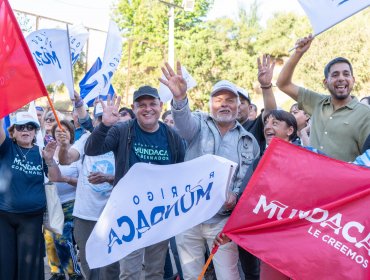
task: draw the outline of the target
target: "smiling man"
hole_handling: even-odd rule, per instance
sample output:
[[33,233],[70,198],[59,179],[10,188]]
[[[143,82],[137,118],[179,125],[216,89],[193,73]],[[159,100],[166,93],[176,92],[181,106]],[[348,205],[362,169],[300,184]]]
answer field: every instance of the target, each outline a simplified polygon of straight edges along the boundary
[[292,81],[292,77],[296,66],[304,54],[310,47],[313,38],[311,35],[297,41],[296,47],[295,51],[284,66],[277,80],[277,87],[298,102],[300,108],[312,116],[310,139],[311,146],[320,150],[332,157],[345,161],[352,161],[361,153],[361,149],[366,139],[370,132],[370,108],[365,105],[360,103],[356,98],[350,95],[354,85],[355,80],[351,63],[347,59],[340,57],[334,59],[327,64],[324,70],[324,85],[330,93],[330,95],[323,95],[295,85]]
[[[123,122],[119,122],[120,118],[119,109],[120,97],[115,100],[107,99],[107,104],[101,102],[103,108],[102,123],[96,127],[87,141],[85,148],[86,155],[94,156],[113,151],[115,159],[115,176],[113,184],[115,186],[118,182],[135,163],[142,162],[160,165],[172,164],[182,162],[184,158],[185,150],[184,143],[178,134],[171,128],[167,125],[159,121],[163,104],[160,99],[157,89],[149,86],[143,86],[134,92],[132,109],[136,118]],[[168,247],[168,239],[156,244],[137,250],[125,257],[120,262],[120,280],[141,280],[142,264],[144,258],[144,269],[145,279],[158,280],[162,280],[164,275],[164,268],[166,255]]]
[[[230,191],[227,200],[222,208],[214,217],[176,236],[176,241],[178,248],[184,280],[197,279],[204,265],[205,241],[211,249],[212,243],[217,233],[221,231],[237,201],[243,178],[249,166],[259,154],[259,147],[256,139],[237,122],[238,108],[240,103],[237,89],[235,85],[228,81],[220,81],[215,84],[210,94],[210,114],[199,112],[191,113],[188,102],[186,82],[182,75],[180,62],[177,66],[177,75],[168,64],[162,70],[167,80],[160,79],[171,91],[173,95],[172,104],[172,112],[176,126],[180,134],[188,143],[185,160],[190,160],[206,154],[214,154],[236,162],[238,167],[229,187]],[[230,242],[219,250],[213,259],[217,279],[240,280],[237,264],[238,260],[238,249],[235,243]]]

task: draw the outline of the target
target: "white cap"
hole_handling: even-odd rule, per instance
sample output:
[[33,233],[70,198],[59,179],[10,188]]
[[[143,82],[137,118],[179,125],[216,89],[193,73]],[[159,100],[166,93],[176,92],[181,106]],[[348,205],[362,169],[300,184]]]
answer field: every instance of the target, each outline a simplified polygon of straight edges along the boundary
[[38,128],[40,127],[40,125],[37,119],[36,119],[28,112],[18,112],[15,117],[14,117],[12,121],[12,125],[23,125],[28,123],[32,123],[33,124]]
[[237,96],[238,96],[238,94],[236,86],[232,83],[226,80],[222,80],[222,81],[217,82],[213,87],[211,94],[211,97],[218,92],[224,90],[229,91],[233,93]]

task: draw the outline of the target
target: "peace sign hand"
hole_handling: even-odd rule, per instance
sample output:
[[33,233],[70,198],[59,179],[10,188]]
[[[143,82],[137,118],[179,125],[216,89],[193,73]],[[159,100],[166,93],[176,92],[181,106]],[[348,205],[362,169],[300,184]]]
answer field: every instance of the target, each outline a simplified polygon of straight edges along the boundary
[[173,99],[178,101],[182,100],[186,98],[187,85],[186,81],[183,77],[180,62],[177,62],[177,74],[176,74],[168,63],[165,63],[166,68],[162,67],[161,68],[162,71],[167,80],[160,78],[158,80],[169,88],[173,95]]
[[102,121],[104,125],[109,126],[111,126],[117,122],[118,122],[119,118],[119,108],[121,100],[120,96],[118,97],[115,95],[112,97],[108,94],[106,104],[101,100],[100,99],[100,103],[103,109]]

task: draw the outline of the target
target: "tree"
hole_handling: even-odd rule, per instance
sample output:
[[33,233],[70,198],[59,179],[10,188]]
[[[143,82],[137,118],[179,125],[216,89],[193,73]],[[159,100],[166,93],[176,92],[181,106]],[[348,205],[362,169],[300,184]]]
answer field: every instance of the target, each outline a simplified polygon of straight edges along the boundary
[[[268,21],[266,27],[261,26],[258,17],[258,0],[254,1],[246,10],[240,9],[238,18],[234,20],[227,18],[222,18],[206,22],[204,18],[211,6],[213,1],[209,0],[197,0],[195,9],[193,13],[186,13],[180,10],[176,11],[175,52],[177,57],[188,70],[198,83],[197,87],[189,91],[192,109],[208,110],[209,93],[213,84],[220,80],[226,79],[248,90],[254,100],[261,98],[257,80],[257,68],[256,61],[257,57],[264,53],[272,55],[278,62],[276,73],[290,54],[288,50],[295,45],[296,40],[312,32],[308,19],[304,16],[300,16],[290,13],[277,13]],[[121,0],[118,4],[115,11],[116,19],[126,38],[121,66],[115,75],[113,82],[117,91],[123,93],[129,79],[131,90],[145,84],[156,86],[160,83],[156,80],[161,76],[160,68],[167,59],[168,39],[168,7],[156,1],[150,0]],[[323,91],[322,82],[323,76],[322,71],[327,62],[336,56],[346,56],[353,62],[356,80],[354,95],[367,95],[370,90],[370,84],[368,71],[370,62],[367,58],[370,54],[370,46],[367,42],[370,37],[370,29],[359,28],[367,25],[370,20],[370,11],[365,10],[317,37],[311,47],[298,66],[296,70],[294,79],[302,85],[315,90]],[[130,80],[128,69],[129,45],[131,57],[130,69],[131,75]],[[181,4],[182,0],[176,0],[174,4]]]
[[[123,58],[131,58],[130,73],[132,73],[130,80],[130,86],[136,88],[143,84],[158,85],[158,77],[160,77],[160,67],[166,59],[168,44],[168,7],[159,1],[145,0],[121,0],[117,5],[114,14],[118,24],[123,31],[125,37],[128,39],[124,45]],[[185,33],[189,32],[199,24],[213,2],[212,0],[200,0],[196,2],[194,11],[190,13],[186,13],[180,10],[176,12],[175,23],[175,50],[183,48],[181,43]],[[128,75],[127,65],[123,64],[128,61],[123,59],[121,66],[116,75],[114,81],[122,80],[127,81]],[[182,0],[175,0],[174,4],[181,5]],[[131,54],[128,53],[130,39],[132,43],[130,50]],[[121,81],[120,86],[124,86]]]

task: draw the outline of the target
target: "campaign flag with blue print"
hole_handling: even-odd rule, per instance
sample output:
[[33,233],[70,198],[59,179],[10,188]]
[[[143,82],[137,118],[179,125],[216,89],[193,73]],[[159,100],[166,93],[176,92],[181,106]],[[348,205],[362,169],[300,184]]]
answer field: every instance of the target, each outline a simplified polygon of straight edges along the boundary
[[298,0],[308,17],[310,21],[314,31],[314,35],[317,35],[323,32],[356,13],[370,6],[370,0]]
[[45,86],[55,82],[61,81],[67,88],[71,99],[74,100],[74,93],[72,65],[76,62],[88,38],[88,32],[82,27],[77,25],[71,27],[69,31],[62,29],[43,29],[32,32],[27,36],[26,40],[43,80]]
[[67,31],[60,29],[40,29],[42,30],[35,31],[29,34],[26,38],[29,47],[40,73],[44,83],[46,86],[58,81],[62,81],[67,88],[71,99],[74,99],[74,94],[73,79],[71,59],[69,47]]
[[[117,184],[113,189],[108,201],[86,244],[86,258],[90,268],[102,267],[120,260],[135,250],[149,246],[170,238],[211,218],[219,212],[224,210],[223,206],[229,192],[229,186],[237,164],[224,158],[208,154],[183,163],[164,165],[158,165],[146,163],[137,163],[131,167],[127,173]],[[154,157],[165,157],[165,151],[157,151],[158,153],[150,155]]]
[[88,94],[85,98],[85,102],[92,100],[99,96],[103,96],[108,94],[111,84],[111,79],[113,75],[117,69],[120,62],[122,51],[122,37],[119,30],[118,26],[115,22],[111,21],[109,27],[106,43],[103,61],[100,69],[89,78],[85,83],[88,84],[96,83],[95,85]]
[[[89,107],[93,107],[93,105],[94,99],[89,99],[88,101],[89,95],[89,93],[97,86],[98,82],[99,81],[95,81],[90,84],[85,83],[91,78],[89,77],[91,77],[101,69],[102,65],[101,59],[98,57],[97,59],[89,70],[79,84],[80,88],[80,96]],[[106,100],[108,95],[113,96],[114,94],[114,89],[112,85],[110,85],[107,95],[99,95],[99,99],[104,100]]]

